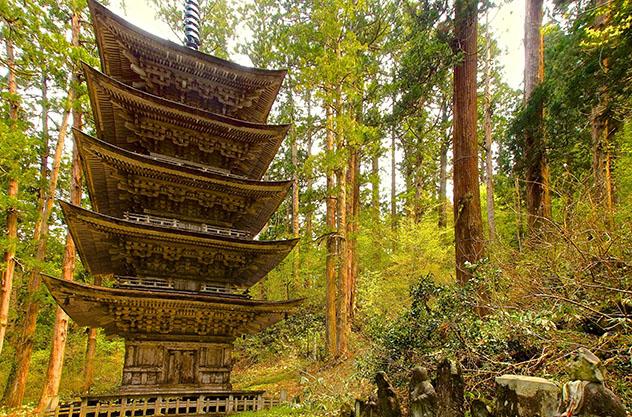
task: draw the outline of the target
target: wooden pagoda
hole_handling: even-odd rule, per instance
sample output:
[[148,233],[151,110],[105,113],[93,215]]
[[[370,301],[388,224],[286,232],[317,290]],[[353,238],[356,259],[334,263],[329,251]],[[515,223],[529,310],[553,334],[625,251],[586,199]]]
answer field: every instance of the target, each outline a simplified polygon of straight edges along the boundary
[[252,299],[247,291],[288,255],[297,240],[263,241],[254,240],[287,194],[291,181],[261,181],[290,126],[264,124],[286,72],[246,68],[155,37],[124,21],[93,0],[88,1],[104,74],[84,64],[84,71],[94,116],[97,138],[77,130],[73,132],[87,182],[92,211],[61,202],[64,216],[82,261],[90,274],[108,278],[114,287],[85,285],[46,276],[45,282],[56,301],[78,325],[103,328],[107,334],[125,337],[126,349],[120,397],[95,406],[129,408],[141,398],[154,414],[189,414],[168,401],[195,401],[193,414],[262,408],[261,392],[231,391],[231,346],[238,336],[254,333],[282,319],[296,308],[300,300],[273,302]]

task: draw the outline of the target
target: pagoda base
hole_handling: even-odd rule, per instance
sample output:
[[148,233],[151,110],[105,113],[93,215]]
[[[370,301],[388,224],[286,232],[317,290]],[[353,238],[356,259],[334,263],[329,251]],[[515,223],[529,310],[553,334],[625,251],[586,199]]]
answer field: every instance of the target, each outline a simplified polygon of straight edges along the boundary
[[233,345],[229,343],[162,341],[152,340],[126,340],[126,348],[122,382],[120,390],[121,394],[198,394],[206,392],[219,392],[231,390],[230,375],[232,368],[231,354]]
[[180,417],[219,416],[244,411],[258,411],[280,405],[286,399],[276,398],[264,398],[264,391],[224,391],[220,392],[177,393],[129,394],[94,396],[82,397],[80,401],[64,403],[47,410],[45,414],[46,417],[125,417],[148,416],[176,416]]

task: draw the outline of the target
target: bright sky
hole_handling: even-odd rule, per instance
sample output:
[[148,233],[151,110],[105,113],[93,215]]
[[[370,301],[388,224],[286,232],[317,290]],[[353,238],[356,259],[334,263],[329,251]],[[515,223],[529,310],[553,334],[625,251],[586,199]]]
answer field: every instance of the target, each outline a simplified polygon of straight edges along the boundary
[[[503,54],[500,59],[505,69],[505,79],[512,88],[519,88],[522,84],[524,60],[524,51],[522,42],[524,22],[524,11],[525,7],[524,0],[511,0],[495,9],[490,11],[489,20]],[[178,42],[178,38],[174,35],[167,25],[155,19],[153,8],[144,0],[123,0],[125,6],[121,7],[122,0],[113,0],[110,7],[115,12],[134,24],[156,35]],[[252,65],[247,56],[240,55],[231,57],[235,61],[244,65]],[[236,3],[242,3],[243,0],[232,0]]]
[[[509,86],[515,89],[521,88],[523,79],[524,57],[523,35],[524,27],[525,0],[498,0],[504,3],[489,12],[489,22],[501,51],[500,61],[504,69],[504,77]],[[113,11],[143,29],[156,35],[179,43],[180,41],[167,25],[155,19],[154,9],[144,0],[112,0],[110,7]],[[387,178],[391,162],[389,153],[380,158],[381,175],[383,179],[380,183],[380,193],[383,198],[390,195],[390,182]],[[252,67],[252,63],[246,55],[232,55],[231,59],[240,64]],[[399,194],[404,184],[401,174],[398,169],[396,181]],[[239,31],[246,41],[251,36],[245,28]],[[452,192],[451,181],[448,181],[448,198],[452,199]],[[401,150],[397,150],[396,161],[401,161]],[[239,4],[249,0],[232,0]],[[124,2],[124,8],[120,4]],[[486,17],[480,16],[481,20]]]

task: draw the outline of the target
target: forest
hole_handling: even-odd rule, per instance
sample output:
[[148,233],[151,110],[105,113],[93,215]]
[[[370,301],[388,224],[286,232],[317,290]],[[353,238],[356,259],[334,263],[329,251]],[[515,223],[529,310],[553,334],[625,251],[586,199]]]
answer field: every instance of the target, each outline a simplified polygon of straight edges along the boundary
[[[385,371],[398,391],[405,392],[410,372],[417,364],[433,369],[443,357],[461,362],[467,401],[492,396],[495,377],[505,374],[532,375],[566,383],[568,357],[584,346],[606,363],[606,385],[632,409],[632,46],[632,0],[505,0],[501,2],[466,0],[201,0],[200,51],[222,58],[247,57],[252,67],[288,69],[269,122],[293,124],[264,179],[293,181],[291,191],[258,237],[263,240],[300,238],[292,253],[249,293],[263,300],[305,299],[297,313],[267,330],[236,340],[233,384],[241,389],[262,389],[272,393],[287,392],[301,406],[273,411],[269,415],[335,416],[343,405],[372,393],[375,373]],[[120,384],[125,342],[98,329],[78,326],[59,308],[42,282],[43,274],[91,284],[108,285],[108,278],[87,274],[64,222],[58,200],[91,208],[71,127],[94,133],[94,121],[81,64],[100,65],[86,0],[4,0],[0,2],[0,228],[2,284],[0,294],[0,415],[29,415],[42,411],[56,396],[65,401],[83,394],[112,394]],[[513,29],[524,42],[524,76],[518,89],[506,82],[507,60],[491,24],[501,7],[518,9],[526,15]],[[144,1],[170,34],[154,32],[157,36],[183,39],[181,0],[124,0],[120,11]]]

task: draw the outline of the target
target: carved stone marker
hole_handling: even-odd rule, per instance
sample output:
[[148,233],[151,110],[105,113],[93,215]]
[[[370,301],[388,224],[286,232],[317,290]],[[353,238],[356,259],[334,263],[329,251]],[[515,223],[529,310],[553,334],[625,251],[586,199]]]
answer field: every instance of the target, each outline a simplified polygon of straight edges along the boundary
[[388,378],[384,372],[378,372],[375,379],[378,388],[377,395],[377,404],[378,416],[383,417],[402,417],[402,414],[400,404],[396,394]]
[[571,359],[569,366],[571,380],[585,381],[590,382],[603,383],[605,379],[605,369],[600,359],[586,348],[580,348],[577,352]]
[[626,417],[626,411],[622,401],[609,389],[603,383],[605,376],[605,370],[600,359],[587,349],[580,348],[575,356],[571,359],[570,370],[571,378],[576,379],[564,385],[562,395],[562,399],[565,410],[562,416],[595,417]]
[[437,395],[434,388],[431,383],[429,378],[427,369],[423,367],[415,367],[412,372],[410,384],[409,398],[410,416],[413,417],[435,417],[437,409]]
[[435,386],[438,401],[437,404],[437,417],[464,417],[464,384],[459,363],[445,358],[439,365],[437,371],[437,376]]
[[495,413],[496,417],[553,417],[558,415],[560,388],[553,382],[543,378],[515,375],[504,375],[496,378],[497,389],[496,390],[496,408]]

